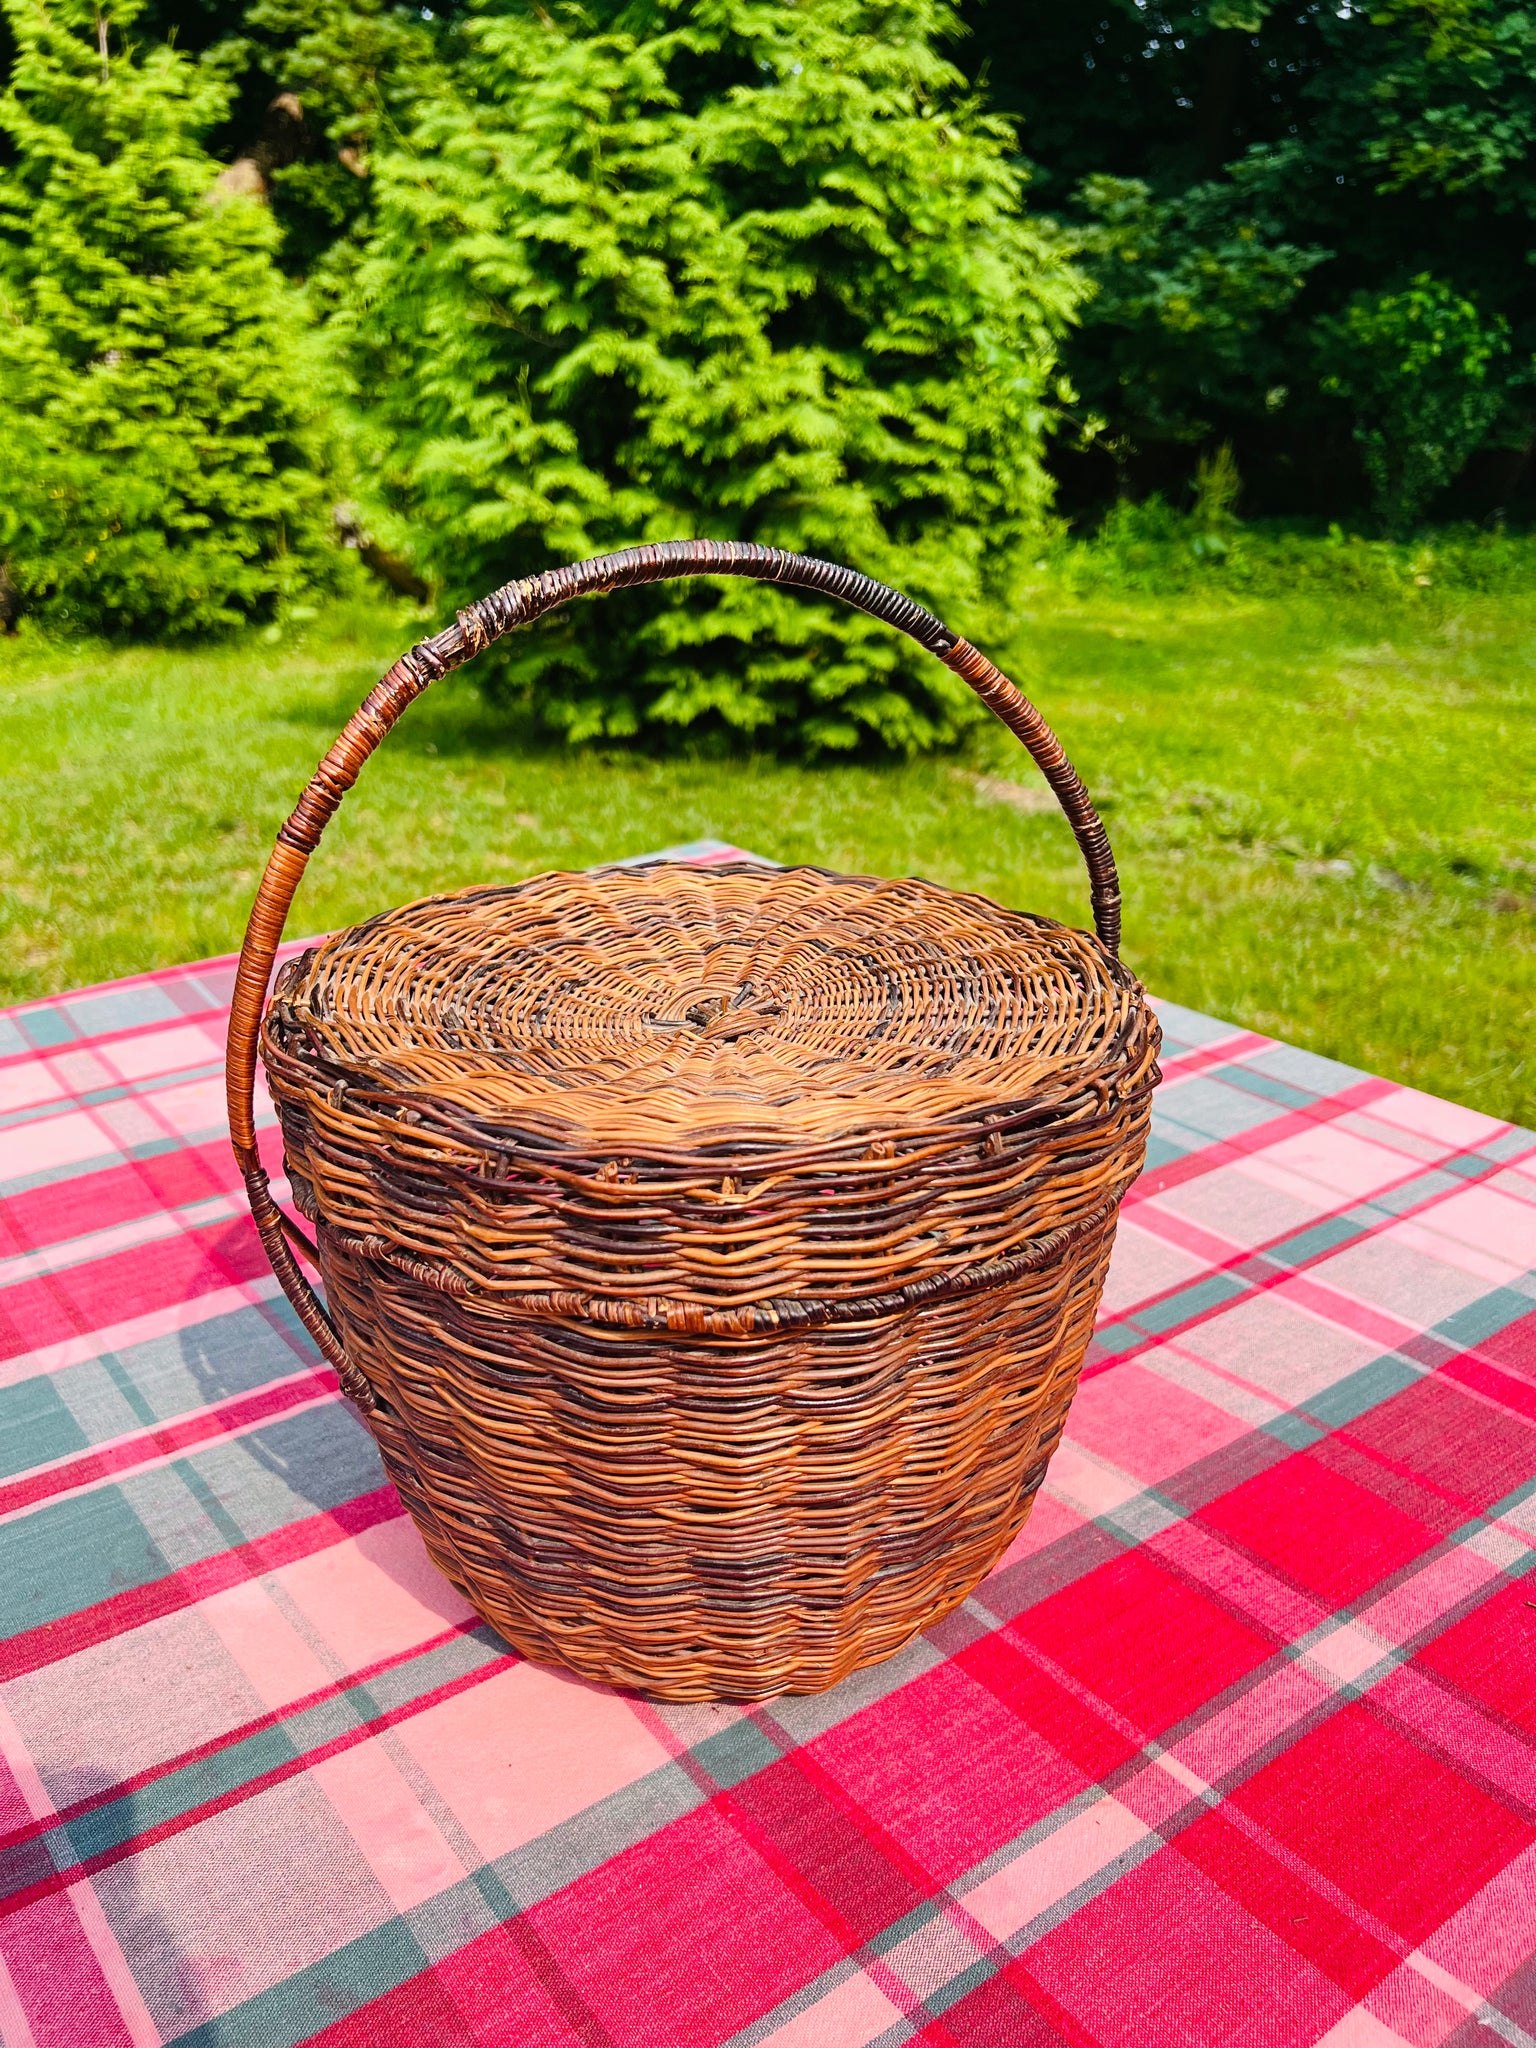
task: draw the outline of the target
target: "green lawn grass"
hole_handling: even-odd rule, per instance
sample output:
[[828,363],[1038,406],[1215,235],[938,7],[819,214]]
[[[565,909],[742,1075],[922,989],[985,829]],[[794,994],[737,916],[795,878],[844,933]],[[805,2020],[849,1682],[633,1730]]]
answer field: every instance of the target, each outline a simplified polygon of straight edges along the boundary
[[[1154,991],[1503,1116],[1536,1122],[1536,865],[1530,810],[1536,779],[1536,591],[1408,603],[1306,590],[1282,600],[1217,594],[1077,596],[1043,576],[1010,646],[993,649],[1043,705],[1104,808],[1124,876],[1126,956]],[[0,763],[7,827],[0,849],[0,1000],[9,1001],[234,948],[273,832],[337,727],[393,653],[417,634],[412,616],[384,607],[331,614],[275,643],[259,634],[192,652],[76,646],[25,635],[0,653]],[[570,753],[494,723],[462,676],[429,693],[367,769],[314,864],[295,910],[294,931],[318,932],[421,893],[615,857],[706,834],[737,841],[779,859],[931,878],[1085,923],[1087,894],[1064,823],[1032,806],[1041,784],[1007,735],[989,728],[960,756],[892,766],[799,767],[774,761]]]

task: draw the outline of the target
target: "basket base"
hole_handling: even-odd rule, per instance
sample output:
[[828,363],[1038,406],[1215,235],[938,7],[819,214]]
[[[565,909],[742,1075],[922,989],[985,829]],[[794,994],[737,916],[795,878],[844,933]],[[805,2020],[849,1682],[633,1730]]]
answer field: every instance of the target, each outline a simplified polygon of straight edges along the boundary
[[499,1621],[477,1601],[472,1590],[445,1572],[456,1589],[490,1627],[523,1659],[659,1704],[749,1705],[777,1698],[816,1697],[834,1689],[858,1672],[891,1660],[961,1607],[995,1566],[1030,1519],[1037,1490],[1033,1490],[1013,1526],[1007,1530],[994,1555],[968,1583],[948,1590],[929,1612],[916,1618],[897,1639],[860,1644],[850,1659],[829,1662],[818,1675],[783,1684],[752,1682],[722,1690],[721,1682],[707,1678],[664,1681],[630,1679],[609,1659],[596,1666],[568,1655],[551,1655],[547,1635],[526,1635],[516,1623]]

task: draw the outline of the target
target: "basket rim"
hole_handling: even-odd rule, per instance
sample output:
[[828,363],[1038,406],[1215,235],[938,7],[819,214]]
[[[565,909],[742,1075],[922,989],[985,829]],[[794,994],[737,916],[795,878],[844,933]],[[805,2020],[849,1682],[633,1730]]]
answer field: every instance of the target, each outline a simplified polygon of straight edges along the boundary
[[[1082,1086],[1069,1095],[1006,1100],[918,1123],[865,1121],[839,1137],[795,1146],[734,1136],[668,1146],[648,1140],[598,1145],[585,1133],[553,1132],[480,1123],[441,1104],[417,1104],[418,1118],[408,1123],[387,1119],[402,1138],[440,1134],[457,1140],[468,1154],[497,1156],[507,1162],[505,1181],[489,1178],[478,1168],[436,1158],[433,1169],[441,1176],[471,1179],[478,1188],[494,1188],[523,1173],[592,1192],[626,1191],[630,1181],[603,1179],[605,1167],[650,1167],[682,1176],[666,1185],[676,1195],[717,1187],[722,1176],[744,1169],[772,1179],[807,1172],[831,1172],[869,1165],[872,1144],[890,1145],[902,1164],[915,1167],[990,1137],[1050,1136],[1072,1131],[1087,1136],[1116,1113],[1149,1097],[1162,1078],[1155,1055],[1134,1084],[1103,1093]],[[348,1101],[367,1105],[369,1089],[349,1086]]]

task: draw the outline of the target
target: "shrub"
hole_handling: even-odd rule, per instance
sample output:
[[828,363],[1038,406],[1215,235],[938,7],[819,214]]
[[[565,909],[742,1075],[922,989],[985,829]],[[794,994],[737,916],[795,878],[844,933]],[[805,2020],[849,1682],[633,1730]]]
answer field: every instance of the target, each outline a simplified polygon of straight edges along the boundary
[[1502,408],[1503,392],[1489,371],[1508,350],[1504,320],[1485,321],[1476,306],[1443,282],[1422,273],[1402,292],[1356,292],[1339,315],[1318,321],[1315,330],[1327,367],[1322,389],[1350,401],[1355,415],[1354,435],[1361,452],[1378,517],[1386,533],[1399,535],[1408,529],[1436,491],[1452,481]]
[[[422,561],[454,599],[609,547],[696,534],[761,542],[839,558],[972,622],[1006,591],[1048,499],[1040,451],[1050,412],[1056,343],[1080,288],[1054,231],[1024,214],[1009,130],[957,94],[958,75],[932,48],[953,23],[945,0],[688,0],[635,0],[602,20],[537,10],[467,20],[455,92],[422,106],[407,148],[376,160],[378,224],[361,266],[353,361],[390,439],[393,487],[419,522]],[[964,685],[872,622],[759,585],[707,584],[628,593],[573,610],[509,645],[493,688],[534,694],[546,718],[575,738],[702,725],[827,750],[873,741],[906,751],[951,737],[970,709]]]
[[2,0],[19,52],[0,118],[10,160],[0,166],[0,438],[7,450],[6,494],[0,509],[0,555],[21,598],[93,629],[194,633],[262,614],[311,582],[334,580],[344,559],[329,540],[328,437],[319,363],[300,299],[273,268],[274,225],[254,199],[209,197],[221,168],[196,140],[223,112],[227,95],[217,77],[163,46],[139,57],[109,43],[107,22],[73,0]]

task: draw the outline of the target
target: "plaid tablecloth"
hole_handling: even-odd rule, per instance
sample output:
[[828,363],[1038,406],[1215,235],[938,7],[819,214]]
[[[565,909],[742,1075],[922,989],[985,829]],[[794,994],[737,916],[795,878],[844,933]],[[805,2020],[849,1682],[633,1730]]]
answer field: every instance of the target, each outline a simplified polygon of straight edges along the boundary
[[363,1432],[277,1294],[247,1220],[224,1136],[220,1073],[229,962],[144,976],[0,1017],[0,1605],[0,2035],[8,2048],[79,2044],[508,2044],[508,2048],[835,2048],[913,2041],[969,2048],[1532,2042],[1536,2009],[1536,1135],[1166,1004],[1167,1057],[1149,1168],[1128,1201],[1091,1363],[1034,1517],[999,1569],[944,1627],[827,1696],[754,1707],[655,1707],[518,1661],[430,1568]]

